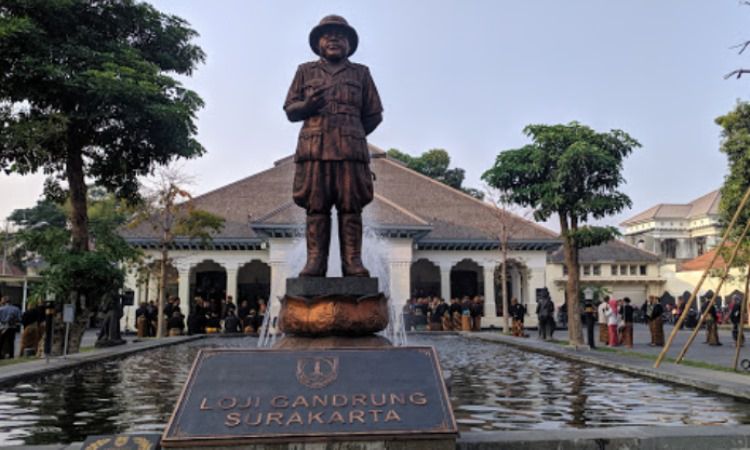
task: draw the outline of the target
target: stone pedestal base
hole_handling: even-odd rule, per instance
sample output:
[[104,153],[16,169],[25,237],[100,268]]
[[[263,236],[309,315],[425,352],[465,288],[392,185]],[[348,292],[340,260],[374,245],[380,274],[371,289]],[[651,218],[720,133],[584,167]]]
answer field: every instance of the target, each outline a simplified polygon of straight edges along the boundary
[[317,337],[322,336],[363,336],[373,334],[386,328],[389,321],[389,311],[386,297],[377,291],[378,287],[377,278],[344,277],[346,278],[287,278],[287,293],[281,301],[281,307],[279,315],[279,330],[292,335]]

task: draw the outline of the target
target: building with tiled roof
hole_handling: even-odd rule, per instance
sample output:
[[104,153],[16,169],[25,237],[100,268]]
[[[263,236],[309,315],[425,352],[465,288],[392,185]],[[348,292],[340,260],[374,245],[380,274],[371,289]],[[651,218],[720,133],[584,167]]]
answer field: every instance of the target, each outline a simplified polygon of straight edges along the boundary
[[719,216],[720,191],[715,190],[686,204],[658,204],[644,211],[621,223],[625,240],[631,244],[659,255],[665,260],[671,261],[692,259],[703,254],[718,244],[720,239]]
[[[366,227],[363,257],[372,274],[379,277],[381,290],[385,291],[397,305],[412,296],[435,295],[447,298],[476,295],[497,301],[485,301],[485,325],[500,325],[500,304],[497,269],[500,261],[499,238],[502,220],[514,231],[510,241],[510,294],[527,303],[533,302],[536,290],[544,287],[546,258],[547,252],[559,246],[558,234],[539,225],[515,215],[500,212],[491,205],[409,169],[376,147],[371,146],[371,169],[375,176],[375,199],[364,210],[363,219]],[[251,303],[283,295],[286,278],[296,276],[304,262],[304,242],[301,238],[305,216],[304,210],[292,203],[292,183],[295,165],[291,156],[276,162],[273,167],[194,198],[195,206],[223,217],[226,221],[224,229],[215,236],[210,247],[178,237],[170,255],[173,259],[172,282],[167,291],[180,296],[183,312],[189,308],[188,300],[198,295],[208,298],[230,295],[237,301],[247,300]],[[122,231],[128,241],[142,248],[156,258],[159,238],[145,225]],[[131,275],[127,284],[136,291],[136,302],[154,298],[154,281],[148,287]],[[339,274],[336,243],[332,243],[329,277]]]
[[[613,240],[601,245],[583,248],[579,251],[580,281],[582,288],[588,286],[602,287],[614,298],[621,299],[628,296],[635,304],[641,305],[649,295],[661,296],[665,289],[666,279],[660,275],[660,256],[618,240]],[[563,249],[560,248],[549,255],[547,269],[547,280],[551,296],[556,304],[562,304],[565,298],[565,289],[568,274],[565,266]]]

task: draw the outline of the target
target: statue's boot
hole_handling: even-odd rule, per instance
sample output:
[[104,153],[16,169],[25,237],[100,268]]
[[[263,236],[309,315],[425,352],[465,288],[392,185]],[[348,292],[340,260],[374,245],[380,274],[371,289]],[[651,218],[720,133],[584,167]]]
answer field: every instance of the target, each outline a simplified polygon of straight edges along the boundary
[[299,277],[325,277],[327,272],[328,253],[329,253],[331,229],[331,219],[330,214],[313,214],[307,216],[306,232],[307,258],[306,264],[302,271],[299,273]]
[[369,271],[363,265],[361,257],[362,241],[362,223],[361,214],[338,214],[340,248],[342,265],[342,274],[346,277],[370,277]]

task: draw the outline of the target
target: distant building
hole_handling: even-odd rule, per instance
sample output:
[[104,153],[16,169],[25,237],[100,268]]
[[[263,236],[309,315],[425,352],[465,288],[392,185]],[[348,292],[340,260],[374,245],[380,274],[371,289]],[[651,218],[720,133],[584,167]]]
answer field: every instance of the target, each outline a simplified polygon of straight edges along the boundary
[[[605,288],[611,297],[619,299],[629,297],[635,305],[641,305],[649,295],[661,296],[664,291],[665,280],[660,274],[658,255],[635,247],[622,241],[614,240],[601,245],[584,248],[579,251],[580,277],[580,287],[596,286]],[[550,254],[548,259],[547,272],[548,287],[554,303],[558,306],[564,304],[566,297],[565,289],[568,277],[562,247]]]
[[659,255],[665,261],[687,260],[695,258],[707,252],[720,242],[719,212],[720,192],[716,190],[685,204],[659,204],[648,209],[621,223],[623,230],[624,240],[632,245]]
[[[499,267],[501,258],[498,239],[501,227],[497,211],[490,205],[414,171],[387,156],[381,149],[371,146],[371,170],[375,176],[375,198],[363,214],[366,227],[376,235],[377,242],[364,240],[363,259],[373,275],[380,276],[380,289],[390,294],[391,300],[398,309],[410,297],[431,295],[445,297],[485,296],[483,326],[502,326]],[[195,295],[218,302],[229,294],[238,302],[246,300],[252,305],[260,299],[276,299],[284,294],[286,277],[296,277],[305,259],[304,246],[300,239],[306,212],[292,203],[292,187],[295,165],[291,156],[274,163],[273,167],[194,198],[195,206],[226,218],[225,226],[208,247],[179,237],[169,254],[173,260],[166,292],[180,297],[184,314],[189,312]],[[508,293],[524,303],[535,303],[536,293],[545,287],[545,271],[547,252],[561,245],[557,233],[517,216],[506,215],[514,231],[509,243]],[[158,235],[144,223],[139,228],[122,230],[126,239],[158,260]],[[127,287],[135,290],[135,303],[156,299],[155,280],[139,280],[132,271],[127,278]],[[127,308],[126,316],[131,328],[134,321],[134,308]],[[532,326],[537,322],[533,316],[527,323]],[[337,255],[336,247],[330,253]]]

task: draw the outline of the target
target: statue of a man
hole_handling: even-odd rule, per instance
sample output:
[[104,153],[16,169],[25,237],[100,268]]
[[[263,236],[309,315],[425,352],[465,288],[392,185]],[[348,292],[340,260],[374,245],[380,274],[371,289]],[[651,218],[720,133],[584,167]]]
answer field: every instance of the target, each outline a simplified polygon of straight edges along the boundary
[[290,121],[304,121],[299,137],[295,157],[296,169],[293,188],[293,198],[296,204],[306,209],[307,216],[306,225],[307,261],[299,277],[322,277],[326,276],[331,230],[331,210],[334,205],[337,210],[343,276],[369,277],[369,273],[362,263],[361,255],[362,239],[362,209],[373,199],[373,178],[369,166],[369,153],[365,137],[382,122],[382,105],[374,83],[366,66],[350,62],[348,58],[355,52],[358,44],[357,33],[342,16],[331,15],[323,18],[310,34],[309,42],[313,52],[320,56],[319,60],[302,64],[298,68],[283,107]]

